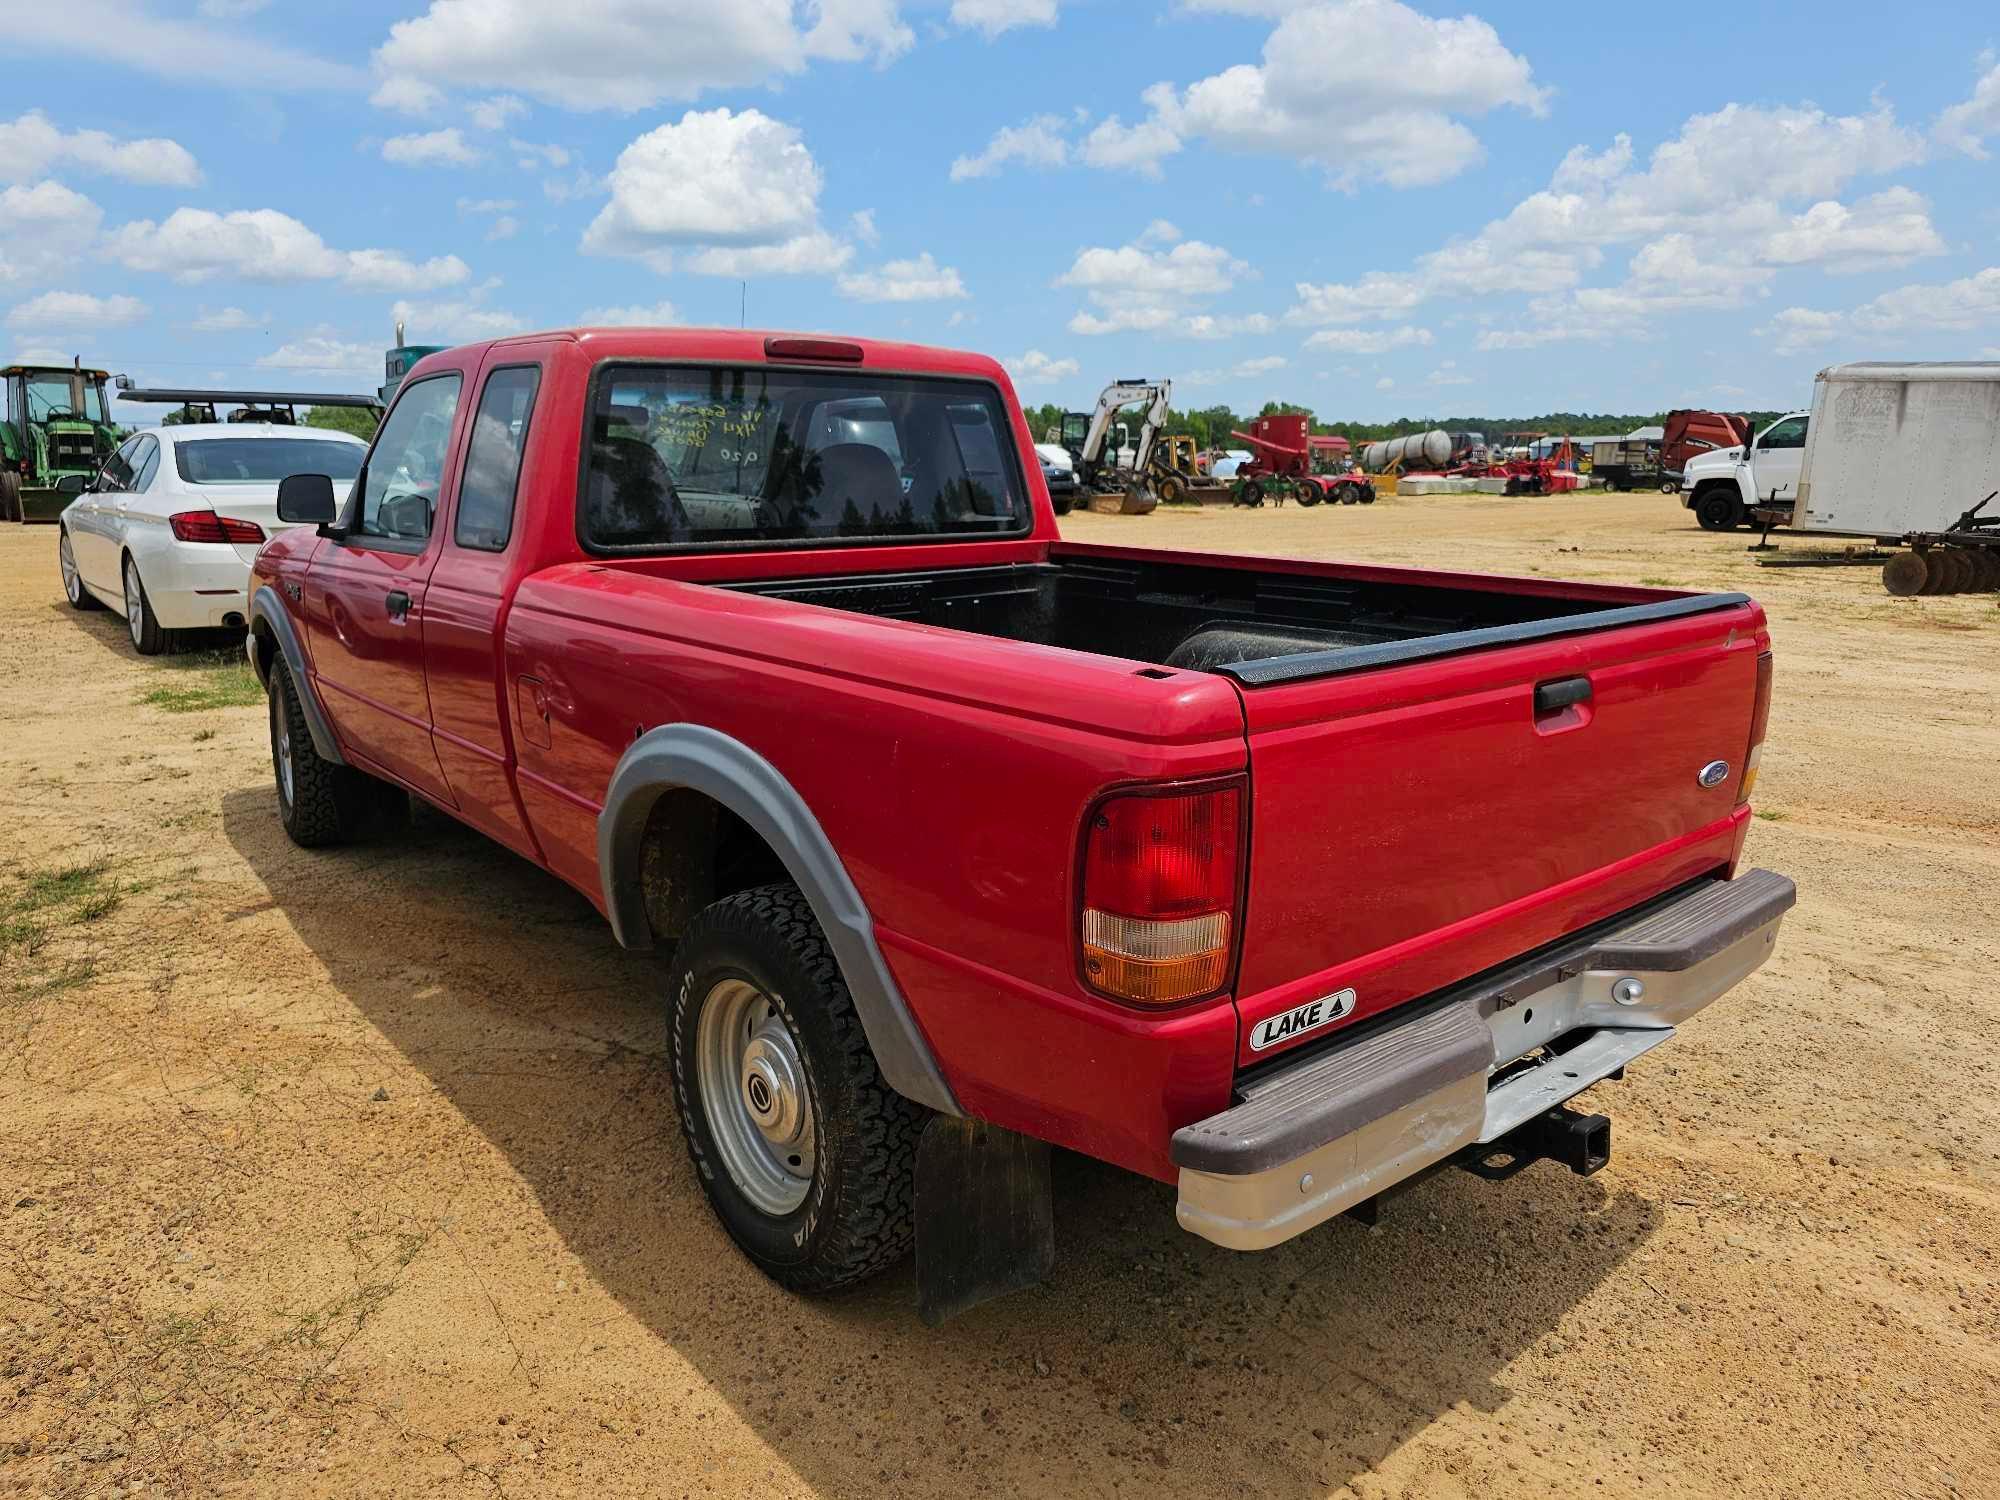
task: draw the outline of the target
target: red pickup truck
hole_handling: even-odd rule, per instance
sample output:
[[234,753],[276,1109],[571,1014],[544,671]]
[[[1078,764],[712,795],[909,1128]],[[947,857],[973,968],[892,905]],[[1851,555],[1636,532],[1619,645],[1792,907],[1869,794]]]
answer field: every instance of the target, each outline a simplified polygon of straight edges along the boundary
[[1496,1176],[1547,1157],[1590,1172],[1609,1156],[1609,1122],[1562,1105],[1651,1049],[1769,956],[1792,882],[1738,866],[1770,695],[1765,616],[1746,596],[1085,545],[1061,539],[1016,394],[992,359],[912,345],[728,331],[588,330],[509,338],[428,356],[406,378],[343,505],[319,475],[285,481],[280,514],[309,525],[274,537],[256,561],[248,652],[267,688],[280,817],[300,845],[334,843],[423,797],[583,891],[625,946],[661,953],[675,1097],[700,1180],[729,1234],[774,1279],[804,1291],[846,1284],[917,1247],[919,1298],[932,1318],[1042,1274],[1051,1252],[1047,1146],[1062,1146],[1177,1185],[1179,1222],[1224,1247],[1266,1248],[1450,1162]]

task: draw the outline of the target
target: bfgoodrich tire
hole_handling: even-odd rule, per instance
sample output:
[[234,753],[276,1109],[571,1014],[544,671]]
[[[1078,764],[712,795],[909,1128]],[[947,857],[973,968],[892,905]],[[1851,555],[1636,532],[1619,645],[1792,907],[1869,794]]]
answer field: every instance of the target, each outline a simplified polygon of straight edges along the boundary
[[408,796],[402,790],[359,771],[321,757],[314,744],[296,686],[282,657],[270,666],[267,688],[272,758],[281,823],[290,839],[301,847],[316,848],[345,843],[369,827],[396,823],[408,815]]
[[894,1092],[880,1076],[846,984],[803,894],[791,884],[775,884],[744,891],[713,904],[698,916],[679,944],[669,976],[671,1061],[675,1097],[691,1159],[713,1210],[743,1253],[774,1281],[795,1292],[823,1292],[858,1282],[900,1260],[913,1245],[914,1158],[926,1111]]

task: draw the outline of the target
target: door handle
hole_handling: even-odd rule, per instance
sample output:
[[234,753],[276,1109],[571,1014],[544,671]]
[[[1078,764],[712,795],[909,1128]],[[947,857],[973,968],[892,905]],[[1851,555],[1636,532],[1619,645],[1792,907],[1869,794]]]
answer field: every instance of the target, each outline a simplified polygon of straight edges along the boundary
[[386,596],[387,613],[392,621],[401,622],[406,619],[412,604],[411,596],[403,590],[392,590]]

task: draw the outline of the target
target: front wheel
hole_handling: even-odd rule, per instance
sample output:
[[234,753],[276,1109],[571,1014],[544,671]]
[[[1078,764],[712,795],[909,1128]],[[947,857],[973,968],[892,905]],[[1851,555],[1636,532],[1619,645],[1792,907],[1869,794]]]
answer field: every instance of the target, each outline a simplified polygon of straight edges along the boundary
[[690,1156],[710,1205],[739,1248],[765,1274],[794,1292],[824,1292],[862,1280],[903,1258],[913,1242],[916,1149],[926,1113],[887,1086],[876,1065],[853,1001],[809,904],[797,887],[778,883],[741,892],[710,905],[681,937],[670,974],[670,1051],[675,1098]]
[[408,796],[399,788],[321,756],[313,741],[298,690],[282,657],[271,664],[267,685],[271,752],[281,823],[293,843],[309,849],[345,843],[373,823],[392,824],[408,816]]
[[11,470],[0,469],[0,521],[23,522],[24,514],[20,493],[20,476]]
[[101,603],[84,585],[75,562],[72,540],[65,525],[59,536],[59,564],[66,598],[72,608],[81,611],[102,608]]
[[1262,506],[1264,499],[1264,491],[1261,485],[1255,481],[1249,481],[1242,486],[1240,494],[1240,503],[1247,506],[1255,507]]
[[1702,528],[1713,531],[1726,531],[1735,529],[1740,520],[1741,504],[1739,497],[1725,488],[1713,488],[1698,496],[1694,507],[1697,521]]

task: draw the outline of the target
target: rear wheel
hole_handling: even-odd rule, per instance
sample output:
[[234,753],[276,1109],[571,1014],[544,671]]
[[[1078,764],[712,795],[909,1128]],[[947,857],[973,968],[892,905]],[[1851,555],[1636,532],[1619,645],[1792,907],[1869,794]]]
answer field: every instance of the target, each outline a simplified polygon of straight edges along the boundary
[[169,651],[173,644],[173,633],[160,626],[145,591],[135,559],[128,554],[123,562],[123,592],[128,631],[134,647],[139,654],[149,656]]
[[809,905],[797,887],[779,883],[738,893],[710,906],[696,918],[676,950],[670,977],[670,1051],[675,1098],[691,1158],[713,1210],[744,1254],[764,1273],[792,1291],[823,1292],[864,1279],[899,1260],[912,1246],[916,1147],[926,1112],[891,1089],[880,1075],[845,982]]
[[22,521],[24,517],[20,495],[20,476],[11,470],[0,470],[0,521]]
[[1316,482],[1307,481],[1300,486],[1297,497],[1300,505],[1310,507],[1317,506],[1327,495]]
[[84,585],[75,563],[72,540],[65,525],[59,535],[59,563],[65,594],[71,607],[80,611],[102,608],[101,603]]
[[1733,530],[1739,524],[1742,508],[1740,498],[1726,487],[1714,487],[1698,495],[1694,506],[1697,522],[1704,529],[1715,531]]
[[1240,493],[1240,503],[1254,507],[1263,505],[1264,491],[1261,485],[1255,481],[1248,481],[1242,487]]
[[1185,481],[1177,476],[1165,476],[1159,482],[1157,488],[1158,497],[1161,503],[1173,505],[1185,502],[1189,496]]

